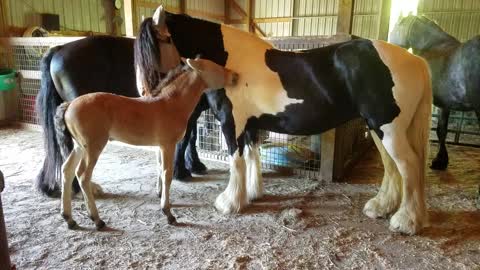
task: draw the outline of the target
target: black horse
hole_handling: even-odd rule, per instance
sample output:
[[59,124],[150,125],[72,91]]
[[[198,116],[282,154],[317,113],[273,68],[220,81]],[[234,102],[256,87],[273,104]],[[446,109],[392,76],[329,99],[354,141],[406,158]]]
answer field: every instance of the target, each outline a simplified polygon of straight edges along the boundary
[[449,159],[445,143],[448,130],[448,123],[450,110],[463,111],[475,111],[480,125],[480,36],[475,36],[466,42],[462,43],[444,31],[434,22],[423,16],[416,16],[410,15],[399,20],[393,29],[390,39],[391,43],[407,48],[412,48],[413,53],[426,59],[430,67],[432,78],[433,103],[440,109],[436,131],[440,146],[439,151],[431,165],[431,169],[442,170],[447,168]]
[[[44,144],[46,156],[41,169],[36,179],[36,186],[43,193],[49,196],[55,196],[59,195],[60,172],[63,159],[60,153],[60,146],[56,139],[53,121],[57,106],[64,101],[68,101],[87,93],[100,90],[131,97],[139,96],[137,89],[134,64],[134,39],[108,36],[95,36],[86,38],[60,46],[53,47],[46,53],[41,62],[41,87],[37,97],[36,108],[44,134]],[[191,172],[199,174],[205,172],[206,168],[200,161],[195,147],[196,135],[195,123],[201,112],[209,107],[204,96],[196,109],[189,124],[189,128],[184,139],[177,146],[174,178],[182,180],[188,180]],[[78,184],[75,180],[76,191],[79,191]]]

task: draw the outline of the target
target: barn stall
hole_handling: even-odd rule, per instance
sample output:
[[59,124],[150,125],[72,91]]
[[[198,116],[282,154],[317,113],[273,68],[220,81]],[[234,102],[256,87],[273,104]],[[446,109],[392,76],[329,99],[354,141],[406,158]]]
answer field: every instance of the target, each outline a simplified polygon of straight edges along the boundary
[[[390,21],[394,20],[401,1],[294,1],[190,1],[181,1],[79,1],[72,4],[65,1],[1,1],[2,12],[1,67],[13,69],[16,86],[1,92],[2,117],[0,167],[5,177],[5,188],[1,194],[6,232],[8,247],[2,246],[2,264],[2,269],[14,265],[19,269],[110,268],[221,269],[228,268],[251,269],[388,268],[475,268],[480,266],[480,214],[475,206],[480,176],[479,130],[475,116],[472,112],[455,112],[450,115],[448,142],[451,164],[445,172],[428,170],[427,197],[431,226],[415,236],[406,236],[388,231],[388,219],[368,219],[362,212],[363,204],[377,192],[383,173],[382,163],[362,120],[357,119],[322,134],[304,137],[268,132],[262,133],[261,155],[266,195],[249,206],[238,215],[222,215],[212,206],[216,196],[225,189],[228,177],[227,148],[219,126],[211,112],[205,112],[197,122],[199,154],[209,169],[207,175],[197,176],[190,182],[173,181],[171,198],[173,212],[181,224],[174,226],[168,225],[160,210],[159,198],[155,195],[155,153],[150,149],[133,148],[113,143],[108,145],[93,173],[95,181],[101,184],[105,192],[97,201],[100,213],[109,226],[108,230],[97,233],[91,223],[80,194],[74,198],[73,212],[82,228],[69,231],[60,215],[60,200],[40,195],[33,187],[33,181],[41,166],[44,157],[42,137],[34,107],[40,84],[39,60],[48,48],[92,35],[105,34],[135,36],[142,18],[151,16],[161,2],[170,11],[232,25],[261,36],[278,48],[286,50],[310,49],[351,39],[349,34],[368,38],[387,39]],[[450,34],[464,41],[478,34],[480,7],[473,1],[431,1],[423,0],[409,8],[436,20]],[[436,136],[432,129],[430,161],[436,153]],[[435,107],[431,128],[437,124]],[[36,34],[44,36],[47,31],[50,37],[30,37]],[[19,33],[27,33],[27,37],[18,37]]]

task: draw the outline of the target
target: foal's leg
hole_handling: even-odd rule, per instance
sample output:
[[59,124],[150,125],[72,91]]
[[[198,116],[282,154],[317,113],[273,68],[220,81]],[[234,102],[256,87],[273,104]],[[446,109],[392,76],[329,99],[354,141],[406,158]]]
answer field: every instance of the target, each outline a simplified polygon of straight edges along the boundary
[[252,201],[261,198],[263,195],[263,180],[261,170],[261,164],[258,149],[258,135],[257,130],[250,130],[247,132],[246,141],[247,141],[244,149],[244,156],[246,164],[246,179],[247,183],[246,188],[248,201]]
[[82,157],[82,151],[77,145],[75,147],[67,158],[62,166],[62,182],[61,205],[61,214],[64,219],[67,222],[69,230],[75,228],[77,224],[72,217],[71,204],[72,206],[72,183],[75,177],[75,170]]
[[411,142],[409,142],[406,129],[394,121],[393,123],[385,125],[387,127],[381,130],[385,132],[382,142],[386,150],[395,163],[402,178],[402,198],[399,209],[392,217],[390,221],[390,230],[397,231],[409,234],[414,234],[425,226],[427,217],[424,193],[424,184],[420,174],[421,170],[420,166],[424,166],[423,162],[415,152],[412,147]]
[[384,167],[384,175],[380,190],[376,196],[368,201],[364,207],[363,211],[368,217],[372,218],[385,217],[397,209],[400,203],[402,192],[402,179],[398,171],[395,163],[387,152],[381,141],[373,130],[371,134],[380,153]]
[[433,160],[430,168],[437,170],[444,170],[447,168],[449,159],[448,154],[446,147],[446,139],[448,131],[448,123],[450,111],[451,110],[447,109],[439,108],[438,124],[437,125],[436,132],[439,142],[439,151],[436,156]]
[[158,176],[156,186],[156,190],[158,197],[160,197],[161,199],[162,193],[162,179],[163,171],[162,166],[163,162],[162,161],[162,157],[161,148],[159,147],[156,152],[157,162],[157,170]]
[[77,170],[77,177],[79,180],[79,182],[90,217],[94,222],[96,226],[97,230],[99,230],[105,227],[105,222],[100,219],[96,205],[91,185],[91,179],[93,171],[99,156],[103,148],[95,148],[91,145],[87,145],[83,150],[84,154],[81,160]]
[[172,180],[173,170],[173,162],[175,145],[174,144],[165,146],[160,147],[162,162],[162,177],[161,200],[161,208],[163,213],[167,216],[168,224],[174,224],[176,221],[175,217],[171,214],[169,198],[170,185]]

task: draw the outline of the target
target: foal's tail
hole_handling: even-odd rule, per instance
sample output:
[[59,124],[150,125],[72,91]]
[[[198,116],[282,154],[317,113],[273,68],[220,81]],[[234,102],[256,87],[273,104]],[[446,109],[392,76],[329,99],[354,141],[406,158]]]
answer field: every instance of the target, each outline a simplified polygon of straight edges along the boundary
[[59,95],[52,79],[50,69],[50,65],[54,54],[62,48],[61,46],[57,46],[48,50],[41,61],[41,75],[42,73],[40,90],[37,96],[36,103],[36,109],[40,124],[43,130],[45,157],[43,165],[35,181],[37,189],[48,196],[54,196],[58,195],[59,189],[59,182],[61,165],[63,161],[56,138],[54,126],[54,118],[57,106],[62,102],[62,98]]
[[58,143],[63,160],[65,160],[73,149],[73,140],[70,132],[67,127],[64,119],[65,113],[68,108],[70,104],[69,102],[64,102],[57,108],[54,120],[55,131],[56,135],[56,139]]
[[[425,60],[418,58],[422,66],[421,68],[423,73],[422,75],[423,83],[423,96],[420,101],[411,123],[408,129],[408,137],[412,147],[420,161],[420,165],[419,186],[421,194],[425,194],[426,171],[429,146],[429,142],[432,108],[432,90],[430,70]],[[426,217],[424,221],[428,221]],[[427,224],[423,224],[421,225],[427,226]]]

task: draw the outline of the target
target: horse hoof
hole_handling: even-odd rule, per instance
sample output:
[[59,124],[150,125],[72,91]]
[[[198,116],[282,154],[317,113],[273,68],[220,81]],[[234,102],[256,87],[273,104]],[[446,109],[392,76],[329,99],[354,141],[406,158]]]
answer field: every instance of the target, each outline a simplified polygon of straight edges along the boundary
[[190,172],[186,170],[182,170],[180,171],[174,171],[174,173],[173,178],[179,181],[186,182],[188,182],[192,180],[192,176]]
[[76,228],[77,228],[77,223],[73,220],[69,221],[67,221],[68,229],[72,230]]
[[[389,229],[394,232],[397,232],[409,235],[414,235],[422,229],[425,225],[425,223],[412,217],[411,214],[407,213],[407,209],[399,209],[392,217],[390,220],[390,225]],[[419,219],[424,218],[422,217],[418,217]]]
[[172,215],[171,215],[167,217],[167,221],[169,225],[175,225],[177,223],[176,218]]
[[431,164],[430,168],[434,170],[444,170],[446,169],[448,165],[448,161],[446,161],[438,159],[434,159]]
[[106,223],[102,220],[100,220],[94,225],[96,225],[96,229],[99,231],[106,227]]
[[203,175],[207,174],[207,168],[202,162],[198,161],[199,162],[194,163],[191,168],[187,168],[191,173],[199,175]]

